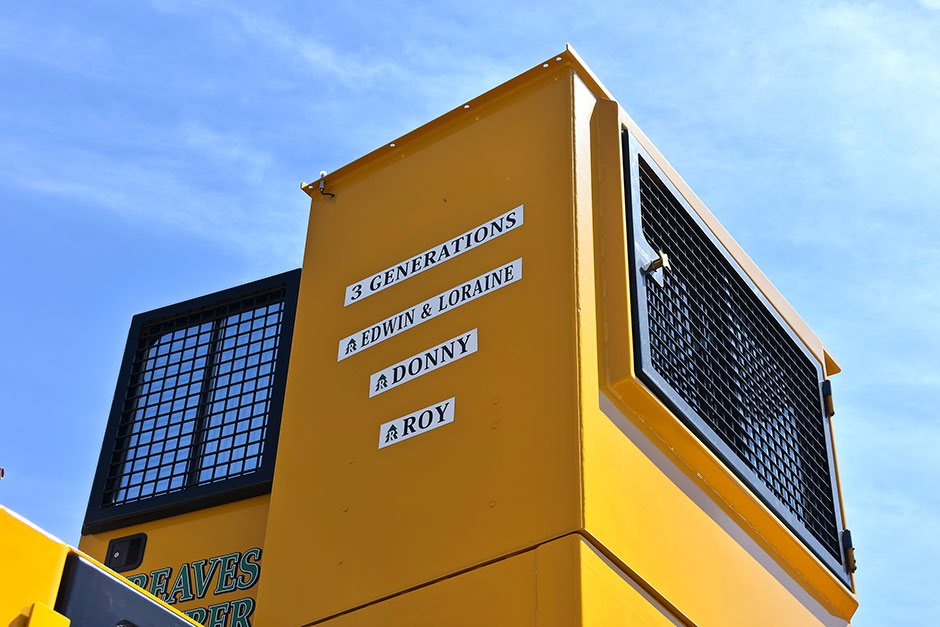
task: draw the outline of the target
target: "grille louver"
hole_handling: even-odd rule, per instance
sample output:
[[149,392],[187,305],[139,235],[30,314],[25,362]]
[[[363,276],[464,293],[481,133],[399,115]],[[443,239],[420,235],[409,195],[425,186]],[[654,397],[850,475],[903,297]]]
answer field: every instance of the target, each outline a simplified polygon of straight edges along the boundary
[[[629,163],[627,185],[632,239],[636,242],[633,257],[633,297],[637,313],[635,358],[639,375],[765,502],[844,580],[829,435],[821,397],[821,368],[676,191],[625,134],[625,164]],[[645,260],[661,250],[668,255],[672,269],[660,273],[661,283],[644,273]]]

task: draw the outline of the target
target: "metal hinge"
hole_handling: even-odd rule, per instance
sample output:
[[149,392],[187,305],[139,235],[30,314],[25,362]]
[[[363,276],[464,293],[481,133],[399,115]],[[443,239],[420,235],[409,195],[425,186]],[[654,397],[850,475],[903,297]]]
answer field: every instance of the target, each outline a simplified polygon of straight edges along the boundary
[[825,412],[826,417],[831,417],[835,414],[830,381],[827,379],[822,382],[822,389]]
[[857,564],[855,556],[855,549],[853,545],[851,533],[850,529],[844,529],[842,533],[842,543],[845,555],[846,563],[846,567],[849,573],[854,573],[857,569]]

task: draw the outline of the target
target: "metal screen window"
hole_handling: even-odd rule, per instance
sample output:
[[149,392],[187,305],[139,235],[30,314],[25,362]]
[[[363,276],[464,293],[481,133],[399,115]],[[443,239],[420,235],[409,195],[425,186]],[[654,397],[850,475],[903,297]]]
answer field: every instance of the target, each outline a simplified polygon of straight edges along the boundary
[[635,182],[634,232],[642,232],[637,245],[668,254],[670,269],[661,273],[662,285],[634,263],[635,297],[641,318],[639,326],[638,372],[715,451],[805,540],[829,554],[841,566],[842,558],[828,436],[821,395],[821,370],[740,270],[691,212],[642,156],[636,153],[631,169]]
[[154,325],[143,332],[131,376],[137,381],[125,402],[126,412],[119,430],[120,437],[102,504],[117,504],[168,493],[194,485],[235,477],[257,469],[262,457],[284,301],[282,290],[166,323]]
[[273,457],[276,440],[269,437],[272,423],[278,421],[287,361],[281,358],[285,342],[289,346],[296,295],[296,282],[267,280],[135,317],[110,424],[96,484],[100,491],[92,496],[96,512],[105,515],[173,499],[174,495],[187,498],[190,493],[217,494],[212,485],[251,481]]

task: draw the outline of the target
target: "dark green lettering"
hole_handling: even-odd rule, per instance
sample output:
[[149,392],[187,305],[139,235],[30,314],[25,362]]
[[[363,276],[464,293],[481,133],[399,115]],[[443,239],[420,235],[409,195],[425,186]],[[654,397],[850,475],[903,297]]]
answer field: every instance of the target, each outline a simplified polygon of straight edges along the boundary
[[[174,584],[164,598],[165,602],[172,604],[179,602],[185,602],[195,600],[192,590],[192,584],[189,564],[184,563],[181,566]],[[178,600],[176,595],[180,595]]]
[[230,627],[251,627],[249,620],[255,608],[255,600],[251,598],[243,598],[231,602],[231,607],[230,614],[231,618]]
[[211,605],[208,608],[208,623],[206,623],[206,627],[225,627],[226,623],[226,612],[229,607],[229,603],[227,602]]
[[199,560],[192,563],[194,579],[194,584],[196,597],[201,599],[205,596],[212,578],[217,569],[221,558],[214,557],[209,559],[209,567],[208,574],[205,570],[206,560]]
[[[259,548],[252,548],[245,551],[242,556],[240,564],[240,568],[242,572],[236,585],[241,590],[249,589],[256,584],[260,575],[261,568],[259,562],[263,551]],[[249,577],[245,580],[241,580],[244,575]]]
[[220,556],[221,566],[215,591],[216,595],[234,591],[236,587],[236,577],[238,560],[241,554],[238,552]]
[[161,598],[166,589],[167,582],[172,573],[172,568],[163,568],[151,572],[151,583],[149,591],[151,595]]
[[187,616],[191,618],[195,621],[199,623],[204,623],[208,615],[206,608],[195,608],[193,609],[182,612]]

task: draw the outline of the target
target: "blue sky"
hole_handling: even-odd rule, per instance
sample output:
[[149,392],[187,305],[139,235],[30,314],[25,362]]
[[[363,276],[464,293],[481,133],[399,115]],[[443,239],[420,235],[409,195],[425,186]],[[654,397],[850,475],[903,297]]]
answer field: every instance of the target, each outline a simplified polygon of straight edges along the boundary
[[940,426],[935,418],[940,386],[940,245],[940,0],[877,2],[790,2],[392,3],[253,3],[161,0],[152,2],[16,3],[6,6],[0,21],[0,270],[4,296],[0,310],[0,393],[5,400],[0,419],[1,502],[74,544],[78,534],[130,320],[133,314],[300,266],[308,203],[298,183],[335,169],[553,55],[571,43],[681,174],[839,358],[845,371],[834,379],[836,435],[847,511],[860,561],[858,626],[933,624],[940,608],[931,583],[940,554],[940,501],[934,481],[940,473]]

